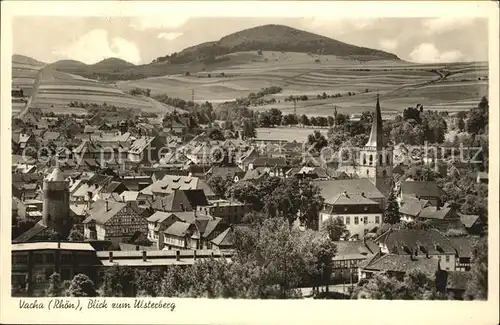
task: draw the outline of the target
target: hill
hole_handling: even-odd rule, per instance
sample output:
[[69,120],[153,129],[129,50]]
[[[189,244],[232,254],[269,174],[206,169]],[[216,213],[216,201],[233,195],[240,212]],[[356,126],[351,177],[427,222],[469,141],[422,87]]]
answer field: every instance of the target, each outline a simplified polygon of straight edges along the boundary
[[53,69],[103,81],[132,80],[176,74],[192,73],[226,68],[258,61],[270,60],[261,55],[261,51],[296,54],[303,54],[309,64],[317,63],[319,55],[334,57],[339,60],[362,62],[387,61],[400,61],[396,55],[382,51],[348,44],[323,36],[281,25],[265,25],[237,32],[226,36],[217,41],[204,43],[187,48],[178,53],[157,58],[148,64],[136,65],[117,59],[108,59],[93,65],[86,65],[80,62],[57,62],[51,65]]
[[[150,98],[142,96],[133,96],[121,90],[114,86],[75,75],[54,70],[50,65],[37,70],[30,89],[30,96],[26,97],[27,104],[13,111],[13,116],[22,111],[26,111],[31,109],[40,110],[43,112],[53,112],[57,114],[68,114],[72,113],[81,114],[86,112],[86,107],[95,104],[104,106],[115,112],[117,108],[130,109],[136,111],[156,113],[161,113],[173,111],[173,108],[158,102]],[[76,61],[68,61],[66,65],[71,66]]]
[[117,58],[107,58],[90,66],[95,69],[111,69],[109,70],[133,67],[136,65],[121,59]]
[[[215,60],[219,56],[235,52],[254,51],[276,51],[285,52],[308,53],[327,55],[332,55],[364,61],[381,60],[400,60],[396,55],[386,52],[363,47],[356,46],[341,42],[331,38],[281,25],[264,25],[240,31],[226,36],[215,42],[208,42],[184,49],[184,50],[174,55],[164,57],[163,59],[175,63],[185,63],[202,60],[207,61]],[[163,58],[159,58],[154,62],[161,62]]]
[[38,61],[30,57],[22,55],[14,54],[12,56],[12,61],[13,63],[22,64],[33,66],[42,66],[46,65],[45,63]]

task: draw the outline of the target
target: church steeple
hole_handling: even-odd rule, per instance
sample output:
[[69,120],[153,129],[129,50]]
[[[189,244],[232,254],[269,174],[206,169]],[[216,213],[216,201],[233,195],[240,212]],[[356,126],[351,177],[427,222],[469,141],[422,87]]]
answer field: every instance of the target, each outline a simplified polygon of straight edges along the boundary
[[381,150],[383,146],[383,130],[381,112],[379,98],[379,94],[377,94],[377,98],[374,116],[373,115],[373,119],[371,131],[369,139],[366,145],[368,147],[372,147],[377,150]]

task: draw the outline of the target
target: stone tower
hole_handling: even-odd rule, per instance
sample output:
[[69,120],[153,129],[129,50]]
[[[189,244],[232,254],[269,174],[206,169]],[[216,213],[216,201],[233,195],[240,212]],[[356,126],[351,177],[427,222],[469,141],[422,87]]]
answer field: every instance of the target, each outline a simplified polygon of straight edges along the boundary
[[391,190],[392,177],[393,155],[392,148],[386,147],[383,140],[383,129],[380,105],[379,100],[379,96],[377,93],[377,99],[370,136],[368,141],[364,148],[360,151],[359,176],[364,178],[368,178],[384,195],[388,196]]
[[68,236],[72,226],[70,215],[69,200],[69,185],[64,178],[59,168],[57,167],[44,179],[43,186],[43,223],[48,227],[53,229],[59,234],[61,239],[66,239]]

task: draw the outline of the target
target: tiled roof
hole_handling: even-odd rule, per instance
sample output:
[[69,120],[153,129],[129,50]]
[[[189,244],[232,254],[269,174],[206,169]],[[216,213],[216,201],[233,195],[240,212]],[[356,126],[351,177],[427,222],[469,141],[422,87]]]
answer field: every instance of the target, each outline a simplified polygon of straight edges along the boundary
[[162,180],[155,182],[149,186],[144,189],[140,192],[149,195],[153,195],[154,193],[161,194],[168,194],[174,191],[179,190],[192,190],[199,189],[203,190],[206,196],[211,196],[215,195],[213,191],[206,182],[203,181],[196,177],[170,175],[166,175]]
[[399,210],[400,213],[412,216],[418,216],[419,214],[426,205],[428,205],[429,201],[425,200],[420,200],[416,198],[412,197],[407,197],[409,198],[405,198]]
[[469,237],[450,237],[449,239],[450,241],[452,246],[457,250],[459,257],[468,257],[472,258],[473,249],[472,244],[472,243]]
[[433,206],[429,206],[422,209],[418,216],[419,218],[428,219],[439,219],[441,220],[448,216],[449,214],[453,212],[451,208],[447,207],[438,208],[438,207]]
[[223,178],[228,178],[226,177],[234,178],[232,177],[237,176],[241,177],[245,175],[245,173],[241,168],[237,167],[225,167],[213,166],[205,173],[208,175],[215,176],[219,176]]
[[402,193],[407,196],[422,197],[440,197],[443,195],[443,191],[439,188],[436,182],[428,181],[402,181],[400,185]]
[[176,221],[169,227],[163,232],[167,234],[181,237],[187,234],[187,231],[191,224],[184,222]]
[[377,189],[373,183],[371,183],[369,179],[347,179],[345,180],[328,180],[314,181],[313,183],[318,186],[324,199],[326,203],[332,203],[338,196],[340,194],[345,191],[349,194],[359,194],[364,193],[365,197],[372,199],[380,199],[385,198],[383,194]]
[[98,200],[92,205],[89,212],[90,216],[87,221],[94,220],[99,223],[104,224],[113,217],[124,208],[128,205],[122,202],[118,202],[110,200],[108,201],[102,200]]
[[206,238],[210,237],[210,236],[220,223],[222,220],[221,218],[217,218],[217,217],[208,221],[208,222],[203,233],[203,238]]
[[329,203],[333,205],[378,205],[379,203],[368,198],[367,197],[360,194],[353,194],[341,193],[337,195],[337,197],[332,199]]
[[391,229],[374,240],[376,242],[385,244],[390,252],[397,254],[410,254],[409,250],[413,252],[417,250],[420,254],[424,254],[427,252],[430,254],[455,254],[456,250],[448,239],[442,233],[435,229],[423,230],[406,229],[396,230]]
[[335,260],[356,259],[364,259],[374,254],[379,250],[373,251],[362,241],[336,241],[335,244],[337,248],[337,252],[334,258]]
[[226,230],[221,233],[211,241],[214,244],[218,246],[233,246],[234,244],[234,231],[232,227],[228,227]]
[[405,273],[411,271],[420,271],[429,275],[434,276],[435,272],[438,270],[439,262],[438,258],[434,257],[428,258],[423,257],[419,258],[411,257],[407,255],[386,254],[372,260],[367,265],[362,268],[366,269],[380,271],[387,271],[400,272]]

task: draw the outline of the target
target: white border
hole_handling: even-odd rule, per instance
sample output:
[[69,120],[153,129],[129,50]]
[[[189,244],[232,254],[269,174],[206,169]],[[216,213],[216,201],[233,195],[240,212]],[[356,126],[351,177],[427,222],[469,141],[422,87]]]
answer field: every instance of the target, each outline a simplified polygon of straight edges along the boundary
[[[0,254],[1,280],[0,323],[84,323],[213,324],[303,324],[307,323],[344,324],[432,324],[449,325],[466,324],[498,324],[498,228],[499,160],[498,143],[499,138],[498,61],[498,25],[498,4],[490,1],[462,2],[418,2],[414,1],[356,2],[245,2],[119,2],[102,1],[74,2],[45,1],[30,2],[2,2],[1,57],[2,67],[1,112],[1,141],[0,149],[2,153],[0,176],[2,186],[1,205],[1,250]],[[10,96],[11,74],[11,48],[12,44],[11,17],[15,15],[30,16],[135,16],[164,14],[170,12],[186,12],[195,17],[219,17],[223,16],[242,17],[326,17],[331,18],[364,17],[461,17],[480,16],[490,18],[489,52],[490,104],[490,121],[489,220],[490,224],[489,249],[489,302],[407,301],[366,301],[362,300],[348,301],[329,300],[265,301],[187,299],[174,299],[177,308],[174,313],[160,310],[147,310],[143,313],[133,309],[125,310],[100,310],[76,312],[71,310],[48,311],[44,310],[19,310],[18,299],[10,298],[10,207],[11,203],[10,142],[11,101]],[[35,29],[32,37],[36,37]]]

